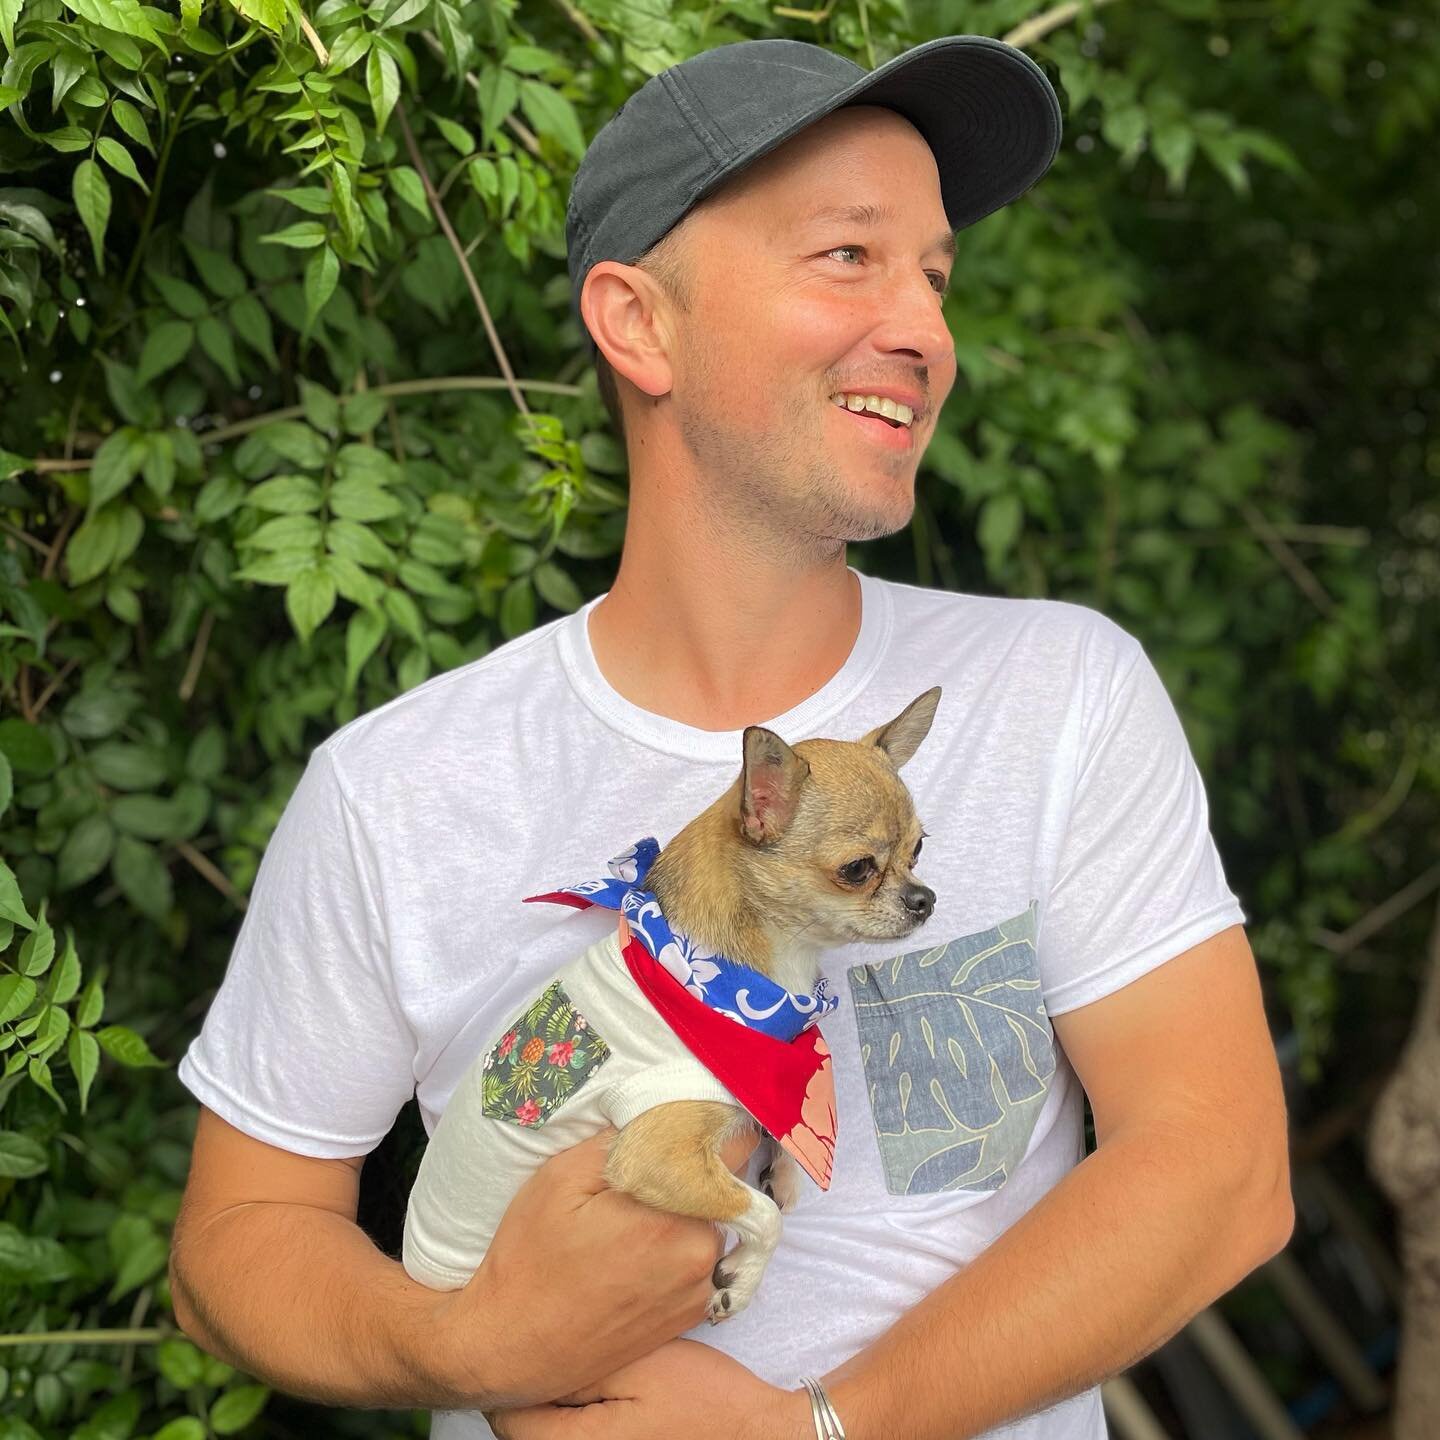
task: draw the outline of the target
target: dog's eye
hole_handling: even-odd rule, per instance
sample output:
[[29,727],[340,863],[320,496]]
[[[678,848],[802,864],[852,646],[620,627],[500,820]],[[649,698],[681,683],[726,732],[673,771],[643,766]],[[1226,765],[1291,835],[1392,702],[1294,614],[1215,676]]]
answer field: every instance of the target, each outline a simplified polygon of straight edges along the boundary
[[923,836],[917,843],[912,856],[912,865],[918,860],[923,844]]
[[861,883],[866,879],[873,868],[874,863],[871,857],[864,857],[840,867],[838,872],[841,878],[848,883],[855,884]]

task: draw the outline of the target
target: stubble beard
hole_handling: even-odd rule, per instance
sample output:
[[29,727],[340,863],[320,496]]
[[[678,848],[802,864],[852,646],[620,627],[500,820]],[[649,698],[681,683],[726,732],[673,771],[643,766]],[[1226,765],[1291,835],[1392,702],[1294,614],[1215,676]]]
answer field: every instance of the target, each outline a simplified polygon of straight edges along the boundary
[[[826,416],[800,413],[778,435],[758,435],[734,409],[686,413],[680,421],[681,434],[701,474],[707,477],[708,523],[715,529],[731,531],[741,549],[766,552],[789,563],[833,560],[850,543],[876,539],[897,532],[909,524],[914,508],[914,482],[910,456],[886,456],[857,434],[852,455],[837,455],[835,439],[825,433]],[[713,396],[722,392],[708,387],[702,393]]]

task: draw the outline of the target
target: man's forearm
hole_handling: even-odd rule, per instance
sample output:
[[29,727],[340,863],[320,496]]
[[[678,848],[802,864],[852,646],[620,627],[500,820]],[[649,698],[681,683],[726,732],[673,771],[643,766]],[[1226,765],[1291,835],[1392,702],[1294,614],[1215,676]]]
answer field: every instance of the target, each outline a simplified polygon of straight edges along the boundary
[[827,1389],[851,1440],[967,1440],[1005,1421],[1037,1411],[1120,1373],[1176,1333],[1186,1322],[1284,1245],[1282,1222],[1290,1207],[1288,1168],[1268,1192],[1261,1177],[1228,1181],[1215,1156],[1172,1133],[1136,1131],[1111,1137],[964,1269],[941,1285],[874,1342],[825,1377]]
[[203,1233],[178,1232],[171,1265],[172,1296],[182,1328],[201,1348],[286,1393],[329,1405],[368,1408],[445,1408],[461,1403],[447,1376],[440,1313],[447,1297],[412,1280],[399,1263],[385,1256],[357,1225],[339,1213],[300,1204],[250,1204],[224,1211],[205,1224]]

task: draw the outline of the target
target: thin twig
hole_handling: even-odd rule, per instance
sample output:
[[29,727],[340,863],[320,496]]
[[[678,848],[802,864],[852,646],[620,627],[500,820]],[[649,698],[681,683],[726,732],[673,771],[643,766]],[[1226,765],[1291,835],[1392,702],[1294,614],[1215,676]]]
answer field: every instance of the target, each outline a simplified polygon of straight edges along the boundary
[[1001,37],[1004,42],[1021,49],[1032,42],[1042,38],[1051,31],[1068,22],[1084,9],[1097,9],[1113,0],[1066,0],[1066,2],[1023,23]]
[[481,318],[497,362],[505,378],[516,407],[522,414],[529,416],[530,412],[522,391],[516,384],[504,345],[494,325],[488,306],[461,244],[435,188],[433,181],[412,132],[403,99],[397,99],[395,112],[400,120],[407,148],[413,163],[421,178],[430,204],[460,265],[468,288]]
[[186,670],[178,691],[179,698],[183,701],[188,701],[192,696],[207,647],[209,638],[214,622],[214,610],[208,606],[199,627]]
[[193,868],[207,880],[239,909],[243,911],[248,908],[247,897],[237,890],[228,879],[206,856],[187,841],[180,841],[176,846],[177,851],[191,864]]
[[1339,934],[1318,928],[1314,939],[1337,956],[1345,955],[1405,913],[1440,885],[1440,863],[1437,863]]
[[[443,392],[510,388],[506,379],[492,376],[450,376],[398,381],[371,387],[368,393],[390,397]],[[242,436],[273,422],[298,418],[304,415],[304,406],[296,405],[267,412],[208,431],[192,432],[204,444],[223,443]],[[514,377],[514,385],[541,393],[577,397],[583,393],[579,385],[549,380]],[[88,458],[70,460],[42,457],[33,461],[29,468],[36,474],[66,472],[91,468],[92,461]],[[162,518],[178,518],[177,514],[166,515],[161,511]]]
[[330,62],[330,54],[305,14],[301,11],[298,16],[300,27],[315,53],[322,68],[327,67]]

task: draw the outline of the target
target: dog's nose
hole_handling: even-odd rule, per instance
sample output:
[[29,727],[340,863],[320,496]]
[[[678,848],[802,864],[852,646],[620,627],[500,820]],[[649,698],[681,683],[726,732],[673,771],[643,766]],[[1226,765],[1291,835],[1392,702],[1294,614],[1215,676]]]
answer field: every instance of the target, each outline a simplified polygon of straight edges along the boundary
[[929,917],[933,910],[935,901],[934,892],[927,887],[920,885],[910,885],[902,894],[902,902],[909,911],[923,919]]

